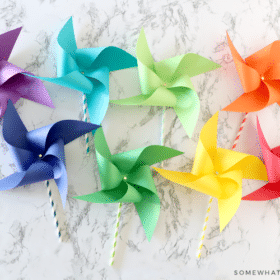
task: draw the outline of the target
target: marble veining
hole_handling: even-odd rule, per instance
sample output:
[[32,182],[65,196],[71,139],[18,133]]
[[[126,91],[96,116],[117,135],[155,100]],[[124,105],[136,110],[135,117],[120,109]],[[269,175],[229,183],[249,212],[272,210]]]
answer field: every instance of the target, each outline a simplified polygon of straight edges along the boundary
[[[254,202],[242,201],[237,214],[220,234],[216,200],[211,211],[202,259],[197,260],[195,256],[209,197],[205,195],[166,181],[158,175],[154,177],[161,202],[161,212],[154,235],[150,243],[146,239],[142,225],[133,204],[123,204],[115,262],[112,268],[109,264],[118,204],[106,205],[93,204],[73,199],[73,196],[95,192],[101,188],[92,135],[90,135],[90,154],[86,155],[84,136],[65,146],[69,188],[65,212],[69,241],[60,244],[56,235],[45,183],[39,183],[0,193],[0,271],[1,279],[41,280],[140,279],[175,279],[206,280],[251,279],[250,276],[234,275],[234,271],[259,269],[266,270],[278,270],[280,261],[280,214],[279,199],[266,202]],[[23,25],[22,32],[10,58],[11,62],[37,75],[56,77],[56,38],[59,31],[68,18],[72,15],[78,48],[85,48],[112,45],[122,48],[135,56],[135,48],[140,29],[144,27],[151,53],[156,61],[191,52],[200,54],[222,65],[221,69],[191,78],[201,102],[201,110],[192,140],[187,137],[172,107],[166,108],[162,127],[163,108],[158,107],[110,105],[102,124],[112,154],[160,143],[163,132],[163,143],[167,146],[183,151],[184,155],[163,162],[162,166],[167,169],[190,172],[193,162],[201,128],[214,113],[227,105],[243,92],[226,39],[227,30],[239,53],[244,58],[280,37],[279,0],[249,0],[226,1],[220,0],[141,0],[137,1],[115,0],[105,1],[77,0],[5,0],[0,2],[0,27],[2,33]],[[24,99],[19,100],[16,107],[26,126],[30,130],[64,119],[82,119],[82,93],[44,82],[57,109],[51,109]],[[279,105],[275,104],[257,113],[250,113],[236,150],[261,156],[256,137],[255,118],[259,117],[265,135],[271,148],[280,145]],[[110,73],[110,98],[118,99],[136,95],[141,92],[137,68]],[[220,112],[217,145],[226,148],[231,148],[243,117],[242,113]],[[2,123],[0,119],[0,179],[16,171],[2,136]],[[247,194],[260,187],[266,182],[243,180],[243,193]],[[279,279],[272,276],[257,276],[252,279]]]

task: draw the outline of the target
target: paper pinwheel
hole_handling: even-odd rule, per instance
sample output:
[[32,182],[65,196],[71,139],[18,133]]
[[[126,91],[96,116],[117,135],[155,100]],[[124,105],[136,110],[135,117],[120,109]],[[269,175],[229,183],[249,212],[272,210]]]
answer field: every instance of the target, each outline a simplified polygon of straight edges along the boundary
[[199,74],[219,68],[221,66],[205,58],[193,53],[178,56],[158,62],[154,62],[146,40],[144,30],[142,29],[139,36],[136,49],[140,82],[142,94],[137,96],[119,100],[111,100],[110,102],[115,104],[128,105],[164,106],[173,107],[185,130],[191,138],[198,118],[200,106],[199,99],[191,82],[190,78]]
[[232,103],[223,109],[224,111],[247,112],[258,111],[276,102],[280,105],[280,86],[279,82],[280,78],[280,41],[276,41],[243,60],[235,48],[227,33],[228,43],[232,54],[235,65],[243,87],[244,93]]
[[[54,106],[48,93],[42,82],[34,77],[32,73],[26,71],[8,62],[8,60],[15,44],[21,30],[21,28],[15,29],[0,35],[0,118],[4,116],[9,98],[14,104],[22,97],[41,104],[54,108]],[[25,72],[28,76],[24,75]]]
[[221,232],[234,215],[238,208],[242,197],[242,178],[248,179],[267,180],[267,175],[265,167],[261,160],[254,156],[234,151],[221,148],[217,148],[217,133],[218,113],[216,113],[205,125],[202,129],[196,152],[193,168],[191,173],[171,171],[158,168],[154,168],[157,172],[170,181],[189,187],[218,199],[218,204],[220,220],[220,230]]
[[260,144],[268,176],[269,183],[265,185],[259,189],[246,196],[241,199],[244,200],[248,200],[261,201],[273,199],[280,197],[280,146],[270,149],[268,144],[264,136],[260,124],[257,118],[257,127]]
[[95,143],[96,153],[102,187],[102,191],[87,195],[75,197],[75,198],[95,203],[107,203],[130,202],[134,203],[148,239],[150,241],[157,222],[160,210],[160,202],[149,166],[156,163],[182,154],[182,152],[165,147],[156,145],[152,145],[147,147],[113,155],[111,154],[102,129],[98,129],[95,134]]
[[3,123],[3,136],[9,147],[14,159],[14,162],[17,167],[17,172],[0,180],[0,190],[7,190],[24,185],[51,179],[54,179],[58,187],[63,205],[65,207],[67,192],[67,176],[65,164],[64,146],[75,139],[86,133],[98,128],[99,125],[73,120],[65,120],[34,130],[28,132],[16,111],[11,101],[9,100]]
[[70,18],[60,32],[57,39],[59,47],[57,58],[57,78],[38,77],[39,79],[51,82],[69,88],[84,92],[87,98],[90,121],[100,125],[106,113],[109,101],[109,72],[137,66],[137,62],[136,58],[124,51],[116,47],[111,46],[107,47],[77,49],[73,26],[72,18]]

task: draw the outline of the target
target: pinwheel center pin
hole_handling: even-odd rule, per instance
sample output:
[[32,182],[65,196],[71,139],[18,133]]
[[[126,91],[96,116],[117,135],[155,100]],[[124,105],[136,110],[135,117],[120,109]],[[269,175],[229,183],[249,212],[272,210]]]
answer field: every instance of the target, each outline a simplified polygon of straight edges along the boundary
[[166,86],[168,84],[164,83],[163,86]]
[[261,80],[264,80],[264,77],[262,75]]
[[85,75],[84,74],[86,73],[82,71],[81,74]]
[[219,172],[217,171],[214,172],[216,173],[214,174],[219,175]]
[[42,158],[44,156],[41,154],[39,154],[39,158]]
[[125,180],[127,180],[127,177],[125,176],[122,178]]

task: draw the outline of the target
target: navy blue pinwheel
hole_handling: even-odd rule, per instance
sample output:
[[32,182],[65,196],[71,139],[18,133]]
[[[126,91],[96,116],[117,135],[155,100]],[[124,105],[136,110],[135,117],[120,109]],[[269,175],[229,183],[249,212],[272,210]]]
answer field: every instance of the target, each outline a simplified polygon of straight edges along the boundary
[[74,120],[63,120],[47,126],[37,129],[28,132],[13,105],[9,99],[7,108],[4,116],[3,127],[3,136],[8,145],[13,157],[18,171],[0,180],[0,190],[8,190],[19,186],[47,180],[54,179],[57,185],[61,198],[63,206],[65,206],[68,186],[65,162],[64,146],[79,137],[100,127],[101,126],[85,122]]

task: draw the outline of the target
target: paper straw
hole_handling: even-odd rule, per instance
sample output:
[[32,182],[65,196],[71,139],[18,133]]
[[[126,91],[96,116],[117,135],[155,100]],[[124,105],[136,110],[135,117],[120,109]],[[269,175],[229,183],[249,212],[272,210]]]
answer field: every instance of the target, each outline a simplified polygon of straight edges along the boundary
[[47,188],[50,201],[53,214],[53,216],[55,224],[57,230],[57,234],[60,242],[61,242],[61,235],[60,226],[58,221],[56,209],[53,198],[52,197],[52,193],[50,187],[49,181],[47,179],[46,184]]
[[[165,142],[164,144],[164,130],[165,116],[166,108],[167,107],[163,106],[162,114],[161,125],[161,134],[160,141],[160,145],[164,146]],[[161,168],[163,168],[163,160],[160,165]]]
[[[207,230],[207,225],[209,218],[209,214],[210,212],[213,199],[211,196],[208,202],[208,206],[205,219],[204,222],[203,228],[199,244],[196,256],[197,256],[198,260],[201,256],[201,252],[203,247],[203,243],[205,238],[206,228]],[[234,143],[232,147],[232,149],[235,149],[239,140],[243,129],[246,121],[247,119],[248,113],[245,113],[245,115],[242,121],[236,137]]]
[[[84,122],[88,122],[87,113],[87,99],[85,94],[83,92],[83,120]],[[88,133],[85,134],[86,146],[86,153],[88,156],[89,152],[89,138]]]
[[213,197],[210,197],[209,201],[208,202],[208,206],[205,219],[204,222],[202,233],[199,244],[197,252],[197,258],[200,258],[201,256],[201,252],[203,247],[204,237],[205,239],[205,234],[207,227],[207,223],[209,219],[209,214],[210,212],[213,199]]
[[165,116],[166,108],[164,105],[162,112],[161,128],[161,131],[160,144],[161,145],[163,146],[164,144],[164,128]]
[[235,149],[237,145],[239,139],[243,129],[246,121],[247,119],[248,113],[246,112],[242,122],[239,129],[233,145],[232,148],[233,149]]
[[119,203],[117,216],[117,220],[115,230],[114,240],[113,245],[111,257],[110,261],[110,265],[111,267],[114,263],[116,248],[118,235],[120,222],[121,210],[122,206],[122,202],[120,203]]

